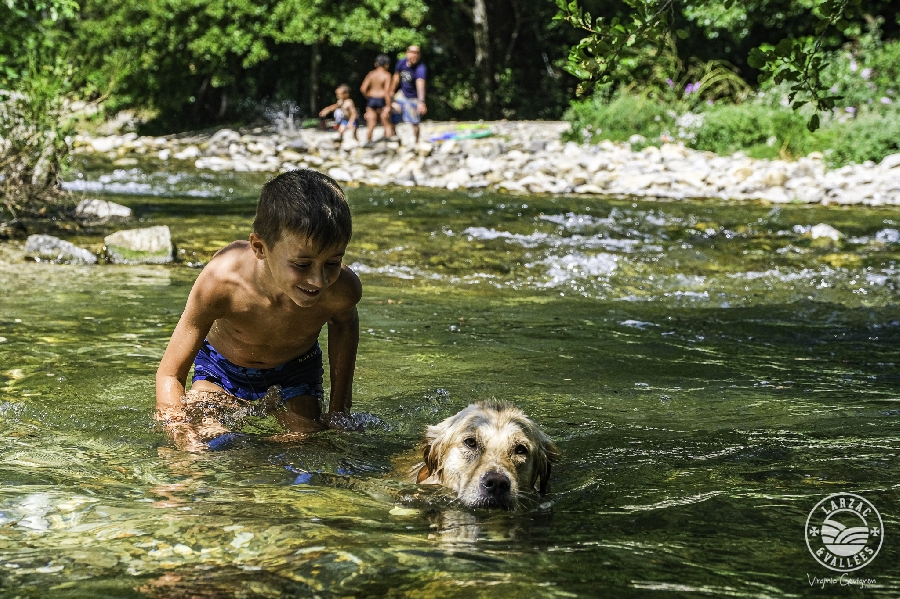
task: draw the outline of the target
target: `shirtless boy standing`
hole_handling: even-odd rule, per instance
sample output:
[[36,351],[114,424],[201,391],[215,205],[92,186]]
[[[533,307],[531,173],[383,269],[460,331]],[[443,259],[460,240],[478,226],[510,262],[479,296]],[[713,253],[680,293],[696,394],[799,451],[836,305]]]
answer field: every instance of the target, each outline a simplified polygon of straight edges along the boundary
[[390,98],[391,74],[389,70],[390,58],[385,54],[380,54],[376,59],[375,68],[367,74],[361,85],[360,90],[367,99],[366,110],[364,116],[367,126],[367,142],[371,142],[376,124],[380,120],[384,128],[384,138],[393,137],[393,129],[390,117]]
[[[217,252],[198,276],[156,374],[157,419],[163,422],[179,449],[206,450],[196,427],[187,420],[182,402],[188,372],[194,364],[192,391],[223,391],[250,402],[263,398],[270,386],[281,385],[284,404],[278,418],[290,431],[307,432],[340,425],[351,408],[352,386],[359,335],[357,308],[363,290],[356,274],[341,263],[352,232],[350,209],[342,190],[334,180],[311,169],[284,173],[263,185],[249,241],[236,241]],[[331,388],[329,411],[322,415],[322,353],[317,342],[321,330],[327,323]]]
[[358,114],[354,103],[350,96],[350,88],[346,84],[342,84],[335,90],[337,102],[322,109],[319,114],[320,117],[324,117],[330,113],[334,112],[334,118],[338,126],[339,138],[343,139],[344,132],[348,129],[352,130],[353,139],[357,139],[356,123]]

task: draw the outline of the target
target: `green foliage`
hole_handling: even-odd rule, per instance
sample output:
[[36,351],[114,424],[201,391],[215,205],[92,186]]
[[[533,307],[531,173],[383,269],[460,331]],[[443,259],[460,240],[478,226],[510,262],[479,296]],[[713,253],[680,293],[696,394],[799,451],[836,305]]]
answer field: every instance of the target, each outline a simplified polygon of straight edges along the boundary
[[593,17],[582,7],[588,0],[557,0],[559,12],[556,18],[568,23],[587,34],[570,52],[568,70],[585,81],[580,89],[587,90],[597,82],[622,83],[631,73],[627,63],[647,48],[661,48],[672,31],[699,53],[706,54],[710,51],[699,44],[692,32],[699,30],[711,41],[725,36],[718,59],[734,52],[734,48],[752,44],[739,59],[760,73],[761,79],[787,84],[787,94],[794,110],[809,104],[815,109],[807,125],[811,131],[819,126],[819,112],[831,110],[839,98],[822,79],[829,49],[858,34],[862,16],[876,10],[897,15],[897,6],[880,0],[749,0],[739,3],[734,1],[692,0],[677,4],[672,0],[621,0],[621,6],[614,16]]
[[73,16],[78,6],[67,0],[42,0],[27,2],[11,1],[0,5],[0,18],[5,23],[0,35],[0,175],[0,218],[19,218],[62,216],[69,207],[69,196],[59,187],[59,177],[69,152],[64,138],[72,131],[65,107],[71,91],[69,82],[73,69],[71,57],[66,54],[65,35],[61,26],[64,20]]
[[824,151],[826,159],[831,166],[840,166],[850,163],[862,163],[869,160],[879,162],[887,155],[900,153],[900,110],[894,109],[881,112],[865,112],[852,119],[841,122],[836,121],[827,125],[817,134],[816,147]]
[[700,112],[684,112],[684,104],[679,101],[666,102],[646,97],[619,92],[611,94],[607,86],[598,88],[591,98],[574,102],[565,117],[571,124],[571,130],[566,134],[567,140],[596,143],[601,140],[626,141],[636,134],[647,140],[636,146],[659,145],[666,141],[680,142],[691,148],[728,156],[739,151],[755,158],[780,159],[795,159],[815,151],[823,152],[830,166],[839,167],[849,163],[861,163],[868,160],[879,162],[887,155],[900,152],[900,107],[890,106],[877,111],[864,109],[854,117],[846,113],[840,118],[826,118],[821,129],[811,133],[806,127],[807,115],[776,103],[768,102],[746,102],[740,105],[721,103],[703,106]]
[[691,147],[700,150],[711,151],[721,155],[729,155],[741,150],[756,158],[795,158],[810,152],[810,135],[804,125],[806,117],[801,114],[780,107],[774,108],[756,104],[747,103],[742,105],[724,105],[714,106],[702,113],[702,124],[693,131],[694,135],[690,143]]
[[885,42],[881,40],[881,33],[878,27],[879,22],[873,19],[870,25],[870,30],[858,40],[832,55],[821,76],[823,82],[830,87],[831,91],[841,97],[837,103],[839,107],[861,110],[865,107],[875,110],[890,110],[895,103],[900,102],[900,41]]
[[572,124],[570,131],[566,135],[569,141],[592,142],[603,139],[615,141],[626,141],[635,134],[639,134],[651,141],[658,140],[663,131],[671,130],[674,126],[674,113],[669,106],[651,98],[623,93],[619,93],[609,102],[606,97],[605,90],[601,89],[594,96],[586,100],[574,102],[564,118]]

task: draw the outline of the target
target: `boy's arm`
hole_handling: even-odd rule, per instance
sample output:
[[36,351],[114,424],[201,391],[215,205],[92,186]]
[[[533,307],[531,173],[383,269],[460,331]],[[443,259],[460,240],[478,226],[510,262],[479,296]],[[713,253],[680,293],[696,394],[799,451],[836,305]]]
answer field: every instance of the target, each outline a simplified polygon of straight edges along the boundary
[[365,77],[360,87],[360,92],[364,95],[362,96],[368,97],[368,89],[371,83],[371,71]]
[[180,449],[197,449],[197,434],[187,421],[182,402],[185,392],[186,378],[196,355],[215,319],[221,302],[215,299],[212,269],[208,266],[198,278],[190,294],[184,311],[173,333],[156,373],[156,409],[155,418],[164,424]]
[[338,108],[339,104],[335,103],[324,108],[319,112],[319,117],[323,117],[332,112],[337,108]]
[[399,72],[395,72],[391,77],[388,96],[392,99],[395,94],[400,82],[400,77]]
[[345,117],[349,122],[351,126],[355,126],[358,114],[355,104],[352,100],[348,100],[346,104],[347,108],[347,116]]
[[357,309],[355,304],[351,309],[336,315],[328,321],[328,337],[331,393],[330,391],[329,413],[349,412],[352,405],[352,385],[359,340],[359,321]]

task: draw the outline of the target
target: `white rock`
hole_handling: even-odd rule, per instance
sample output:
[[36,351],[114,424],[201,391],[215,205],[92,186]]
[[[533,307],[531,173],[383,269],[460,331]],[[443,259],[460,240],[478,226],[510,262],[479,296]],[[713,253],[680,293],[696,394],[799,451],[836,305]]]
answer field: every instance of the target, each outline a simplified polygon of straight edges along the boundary
[[881,162],[880,165],[882,169],[892,169],[900,167],[900,153],[897,153],[886,156]]
[[76,208],[76,215],[83,218],[89,218],[103,220],[116,218],[127,219],[132,216],[132,212],[130,208],[110,201],[95,199],[85,199],[80,202]]
[[844,236],[836,229],[830,225],[824,223],[820,223],[810,228],[809,234],[812,239],[825,238],[829,238],[835,241],[837,241]]
[[104,153],[114,150],[119,145],[123,142],[117,136],[111,136],[107,137],[101,137],[90,140],[90,145],[94,151]]
[[169,227],[163,225],[139,229],[123,230],[115,232],[104,239],[108,255],[111,261],[118,264],[129,263],[166,263],[174,260],[174,248],[172,244]]
[[190,145],[180,151],[173,154],[173,158],[181,160],[188,160],[195,159],[203,155],[199,148],[193,145]]
[[26,239],[25,253],[27,257],[45,261],[81,264],[96,264],[98,260],[96,255],[86,249],[78,247],[71,243],[53,236],[45,235],[31,235]]
[[495,162],[487,158],[473,156],[469,156],[465,161],[467,169],[472,176],[478,176],[491,171],[495,163]]

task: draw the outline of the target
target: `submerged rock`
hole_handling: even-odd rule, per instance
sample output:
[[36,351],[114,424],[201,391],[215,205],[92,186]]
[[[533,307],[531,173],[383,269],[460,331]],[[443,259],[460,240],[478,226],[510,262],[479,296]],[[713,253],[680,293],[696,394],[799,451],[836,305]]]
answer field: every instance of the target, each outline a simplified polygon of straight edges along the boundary
[[26,239],[25,253],[26,257],[41,261],[76,264],[96,264],[98,260],[97,256],[88,250],[77,246],[69,242],[50,235],[31,235]]
[[154,226],[148,228],[117,231],[105,238],[106,252],[110,262],[117,264],[125,264],[148,263],[153,264],[168,263],[174,261],[175,252],[168,226]]

